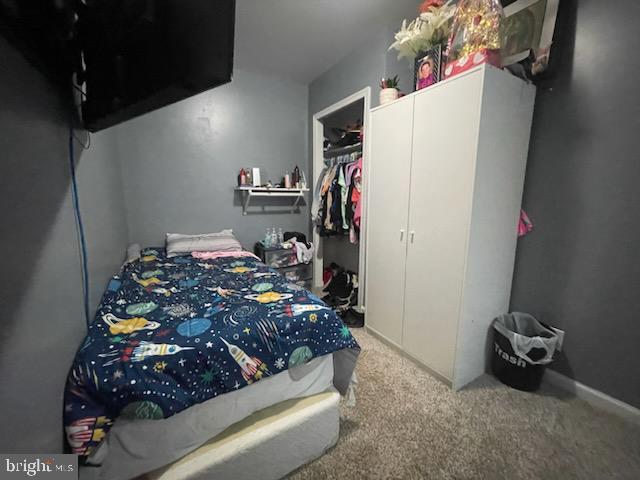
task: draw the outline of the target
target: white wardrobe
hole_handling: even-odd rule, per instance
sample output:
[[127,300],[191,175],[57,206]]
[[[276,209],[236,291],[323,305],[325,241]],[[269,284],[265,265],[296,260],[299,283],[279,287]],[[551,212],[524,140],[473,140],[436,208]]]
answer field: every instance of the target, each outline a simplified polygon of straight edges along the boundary
[[534,87],[496,68],[482,66],[371,111],[370,143],[366,315],[367,329],[405,352],[455,389],[461,388],[484,372],[489,328],[494,317],[508,311],[517,237],[517,223],[519,218],[535,93]]

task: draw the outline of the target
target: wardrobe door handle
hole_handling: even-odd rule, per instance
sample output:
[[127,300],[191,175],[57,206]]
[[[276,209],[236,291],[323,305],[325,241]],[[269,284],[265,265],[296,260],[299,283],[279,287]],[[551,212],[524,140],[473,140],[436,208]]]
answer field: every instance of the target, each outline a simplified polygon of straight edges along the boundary
[[414,243],[415,231],[411,231],[410,234],[410,240],[412,244]]
[[405,230],[401,229],[400,232],[400,241],[402,242],[404,238]]

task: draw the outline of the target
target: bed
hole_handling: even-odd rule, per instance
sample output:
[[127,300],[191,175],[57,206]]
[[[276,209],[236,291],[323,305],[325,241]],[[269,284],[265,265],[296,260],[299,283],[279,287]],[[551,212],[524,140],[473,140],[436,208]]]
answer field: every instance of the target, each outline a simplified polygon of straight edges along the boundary
[[267,407],[290,399],[317,395],[334,387],[341,393],[346,393],[359,352],[359,346],[338,316],[318,298],[298,285],[289,282],[247,252],[205,259],[186,256],[167,258],[163,249],[145,249],[140,259],[124,266],[121,272],[111,279],[87,336],[75,357],[66,385],[64,421],[67,440],[72,451],[80,456],[83,463],[94,467],[83,469],[84,478],[133,478],[169,464],[198,448],[235,423]]

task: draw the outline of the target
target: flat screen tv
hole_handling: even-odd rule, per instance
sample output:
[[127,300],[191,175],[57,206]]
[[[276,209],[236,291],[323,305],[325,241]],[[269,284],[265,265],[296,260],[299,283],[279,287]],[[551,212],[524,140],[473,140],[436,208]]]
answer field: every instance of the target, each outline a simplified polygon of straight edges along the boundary
[[77,41],[81,51],[84,71],[79,73],[77,80],[83,87],[82,115],[86,129],[96,131],[231,81],[233,68],[235,12],[235,0],[114,0],[90,1],[78,3]]
[[16,45],[32,63],[44,71],[70,99],[73,88],[79,100],[84,127],[94,132],[231,81],[233,68],[235,13],[235,0],[0,0],[0,31]]

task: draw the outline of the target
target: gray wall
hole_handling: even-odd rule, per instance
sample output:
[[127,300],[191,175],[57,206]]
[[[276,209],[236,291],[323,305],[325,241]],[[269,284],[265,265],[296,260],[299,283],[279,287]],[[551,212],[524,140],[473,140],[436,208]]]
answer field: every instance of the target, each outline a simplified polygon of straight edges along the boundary
[[[83,314],[79,254],[70,195],[67,137],[68,115],[50,84],[0,37],[0,154],[2,158],[2,173],[0,177],[0,210],[4,227],[0,237],[3,271],[0,281],[0,318],[3,324],[0,333],[0,407],[4,435],[0,437],[0,452],[58,452],[62,450],[62,398],[65,379],[73,357],[86,330]],[[82,154],[78,160],[80,192],[89,249],[91,284],[91,307],[93,312],[109,276],[117,269],[123,258],[127,236],[123,213],[118,167],[108,147],[111,142],[107,134],[95,136],[90,150]]]
[[538,93],[523,204],[535,224],[535,231],[519,242],[511,309],[529,312],[567,332],[564,350],[551,368],[635,406],[640,408],[640,327],[640,263],[638,259],[640,228],[638,221],[640,158],[637,139],[640,126],[637,79],[640,74],[640,36],[637,29],[640,6],[635,0],[618,1],[613,9],[607,1],[581,0],[575,12],[575,0],[561,2],[561,12],[569,21],[559,26],[564,39],[555,51],[560,68]]
[[89,294],[91,316],[95,312],[104,292],[108,280],[117,273],[124,260],[128,243],[128,234],[120,165],[116,154],[113,130],[106,130],[97,134],[92,134],[90,148],[84,152],[77,142],[74,150],[79,158],[76,172],[79,198],[88,250],[88,259],[90,286]]
[[[313,115],[350,95],[367,87],[371,87],[371,108],[379,105],[379,84],[382,77],[392,77],[396,75],[400,76],[400,89],[407,93],[411,93],[413,80],[413,69],[407,59],[397,61],[397,52],[387,50],[393,41],[394,32],[398,30],[403,19],[414,19],[417,15],[417,2],[413,0],[402,0],[397,2],[397,14],[389,19],[387,25],[379,31],[373,32],[336,64],[313,81],[309,86],[309,102],[308,106],[309,124],[309,165],[308,178],[312,178],[312,128],[311,124]],[[323,255],[325,267],[332,261],[352,271],[358,271],[359,256],[359,246],[351,244],[347,238],[338,237],[323,240]]]
[[315,79],[309,86],[309,112],[310,118],[316,113],[344,98],[368,86],[372,88],[372,108],[379,105],[379,85],[382,77],[392,77],[397,74],[400,78],[400,89],[406,93],[411,93],[413,80],[413,67],[407,59],[397,60],[397,52],[387,50],[394,40],[394,34],[399,28],[403,19],[413,20],[418,14],[418,2],[414,0],[395,0],[397,14],[389,18],[386,26],[378,31],[373,31],[369,37],[363,38],[360,44],[345,52],[344,58]]
[[314,80],[309,86],[309,117],[350,95],[368,86],[372,87],[372,105],[376,106],[378,102],[378,85],[381,78],[385,73],[385,61],[387,56],[385,50],[391,42],[387,31],[375,33],[358,47],[330,69]]
[[263,238],[265,228],[274,227],[307,232],[308,207],[295,214],[281,206],[267,207],[267,212],[243,216],[239,197],[234,192],[240,167],[260,167],[263,181],[279,182],[286,170],[290,172],[296,164],[303,170],[307,168],[307,87],[277,77],[236,69],[233,82],[132,120],[115,127],[118,156],[121,162],[130,241],[147,245],[163,245],[165,232],[200,233],[232,228],[243,246],[250,249],[254,242]]

